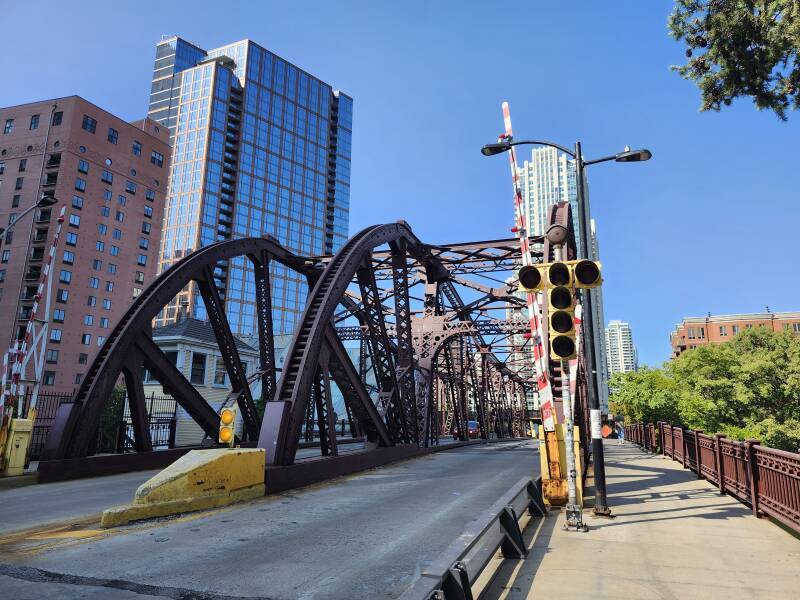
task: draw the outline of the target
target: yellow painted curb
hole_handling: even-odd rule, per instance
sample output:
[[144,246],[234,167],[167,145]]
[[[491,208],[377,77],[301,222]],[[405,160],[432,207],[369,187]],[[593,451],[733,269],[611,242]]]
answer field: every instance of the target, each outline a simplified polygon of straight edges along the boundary
[[109,509],[103,512],[101,524],[104,528],[125,524],[131,521],[218,507],[263,496],[265,492],[265,451],[261,449],[225,449],[193,450],[183,456],[137,488],[133,503]]

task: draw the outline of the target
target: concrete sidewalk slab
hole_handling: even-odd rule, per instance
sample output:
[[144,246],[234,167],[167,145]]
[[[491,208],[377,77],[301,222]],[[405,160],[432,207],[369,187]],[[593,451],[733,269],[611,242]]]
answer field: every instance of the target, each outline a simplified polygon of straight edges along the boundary
[[753,517],[749,508],[729,496],[721,496],[715,487],[671,460],[645,452],[631,444],[620,445],[613,441],[605,444],[609,503],[616,518],[610,520],[588,517],[590,532],[580,533],[563,531],[563,513],[553,511],[543,522],[534,538],[528,540],[530,551],[528,559],[503,566],[483,598],[626,598],[701,598],[705,600],[743,598],[800,599],[800,541],[770,521]]

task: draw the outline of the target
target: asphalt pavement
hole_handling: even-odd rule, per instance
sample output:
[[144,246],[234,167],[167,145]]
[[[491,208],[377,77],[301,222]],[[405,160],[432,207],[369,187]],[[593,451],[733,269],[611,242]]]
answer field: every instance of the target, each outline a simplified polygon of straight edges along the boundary
[[408,588],[426,565],[438,557],[480,511],[488,508],[523,476],[538,477],[538,458],[532,441],[462,447],[219,510],[127,526],[113,531],[76,531],[0,547],[0,596],[19,598],[273,598],[395,598]]

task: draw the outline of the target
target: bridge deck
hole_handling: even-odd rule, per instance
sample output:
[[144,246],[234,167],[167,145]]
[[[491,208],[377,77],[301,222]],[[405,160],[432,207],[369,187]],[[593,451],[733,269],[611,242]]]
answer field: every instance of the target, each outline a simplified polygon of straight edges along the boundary
[[62,598],[95,597],[187,597],[188,591],[204,591],[209,597],[330,598],[396,597],[408,587],[425,564],[438,556],[463,530],[476,513],[487,508],[523,476],[538,476],[538,458],[531,442],[508,442],[454,449],[231,508],[147,524],[135,524],[115,532],[76,532],[76,537],[19,540],[0,549],[0,589],[25,597],[50,596]]
[[648,454],[632,444],[618,445],[616,441],[607,441],[605,445],[609,502],[616,517],[612,520],[589,518],[589,533],[563,532],[563,513],[551,513],[532,540],[529,558],[516,564],[505,563],[484,598],[491,599],[555,598],[564,599],[606,598],[610,599],[673,598],[731,599],[738,598],[797,599],[800,595],[800,541],[767,519],[756,519],[749,508],[728,496],[721,496],[713,485],[701,480],[677,463],[657,455]]

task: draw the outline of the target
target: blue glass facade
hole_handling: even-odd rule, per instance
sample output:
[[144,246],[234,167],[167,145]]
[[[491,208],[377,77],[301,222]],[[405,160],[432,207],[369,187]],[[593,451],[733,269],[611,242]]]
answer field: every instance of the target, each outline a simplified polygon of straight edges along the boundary
[[[329,254],[340,248],[348,236],[350,163],[352,128],[352,99],[247,39],[206,52],[177,37],[158,43],[149,115],[170,128],[173,138],[173,157],[159,263],[162,271],[187,253],[218,240],[272,234],[290,250],[307,255]],[[246,258],[219,265],[216,272],[234,334],[253,335],[256,331],[253,281]],[[272,266],[274,327],[277,334],[291,332],[304,306],[307,292],[305,279],[277,265]],[[193,289],[184,290],[157,319],[158,324],[171,322],[181,313],[204,319],[203,302]]]

